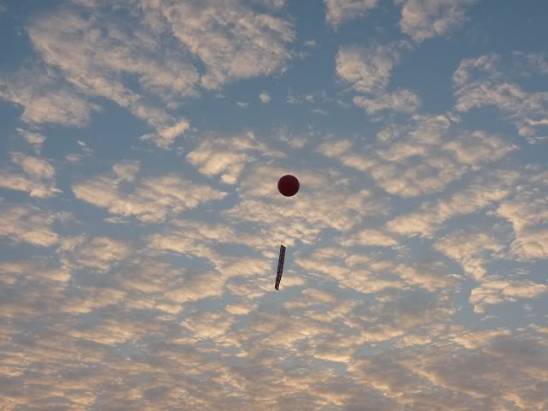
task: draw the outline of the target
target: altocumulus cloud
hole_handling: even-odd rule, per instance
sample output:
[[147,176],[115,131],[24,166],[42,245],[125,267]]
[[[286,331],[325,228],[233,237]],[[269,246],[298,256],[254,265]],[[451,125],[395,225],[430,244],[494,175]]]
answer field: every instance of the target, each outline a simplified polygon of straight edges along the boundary
[[[534,6],[523,4],[519,20],[504,8],[469,0],[327,0],[315,3],[278,0],[122,0],[118,2],[70,0],[45,8],[24,10],[0,1],[0,22],[12,47],[5,52],[0,69],[0,133],[3,149],[0,158],[0,408],[8,410],[62,409],[303,410],[547,410],[548,348],[547,339],[548,177],[545,150],[548,58],[536,39],[548,35]],[[277,178],[290,173],[298,176],[302,189],[292,199],[278,195]],[[273,289],[279,243],[287,245],[286,265],[280,291]],[[496,49],[511,23],[520,35]]]

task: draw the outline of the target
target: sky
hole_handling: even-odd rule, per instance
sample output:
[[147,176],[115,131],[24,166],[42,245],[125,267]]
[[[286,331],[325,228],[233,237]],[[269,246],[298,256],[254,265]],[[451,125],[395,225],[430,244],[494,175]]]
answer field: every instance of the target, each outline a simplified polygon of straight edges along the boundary
[[[537,0],[0,0],[0,409],[5,410],[316,410],[321,411],[548,410],[548,49],[548,2]],[[286,173],[298,176],[302,189],[290,199],[277,193],[277,180]],[[284,274],[279,291],[274,290],[279,244],[287,246]]]

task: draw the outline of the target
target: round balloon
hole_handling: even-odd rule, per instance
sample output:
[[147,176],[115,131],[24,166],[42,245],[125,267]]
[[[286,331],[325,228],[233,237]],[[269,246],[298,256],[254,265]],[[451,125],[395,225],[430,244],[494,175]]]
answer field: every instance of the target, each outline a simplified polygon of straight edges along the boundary
[[291,175],[285,175],[279,179],[278,184],[278,189],[281,194],[287,197],[293,196],[298,192],[300,185],[298,180],[295,176]]

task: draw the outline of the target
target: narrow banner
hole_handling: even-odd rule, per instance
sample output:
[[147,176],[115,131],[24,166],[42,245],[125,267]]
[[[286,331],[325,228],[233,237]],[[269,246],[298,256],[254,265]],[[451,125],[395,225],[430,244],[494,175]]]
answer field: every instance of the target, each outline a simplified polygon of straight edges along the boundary
[[282,277],[283,271],[283,267],[285,255],[286,247],[283,245],[280,246],[280,251],[278,263],[277,273],[275,285],[275,289],[277,290],[279,289],[279,285]]

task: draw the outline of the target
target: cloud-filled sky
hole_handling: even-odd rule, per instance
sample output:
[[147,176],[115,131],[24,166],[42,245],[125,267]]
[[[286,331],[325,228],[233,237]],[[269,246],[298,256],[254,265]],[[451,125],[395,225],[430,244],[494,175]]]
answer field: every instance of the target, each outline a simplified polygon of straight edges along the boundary
[[[0,0],[0,408],[4,410],[353,410],[548,410],[548,25],[548,4],[543,0],[317,0]],[[275,188],[278,178],[287,173],[298,176],[302,190],[293,198],[282,197]],[[279,291],[274,290],[278,249],[283,242],[287,247],[284,277]]]

